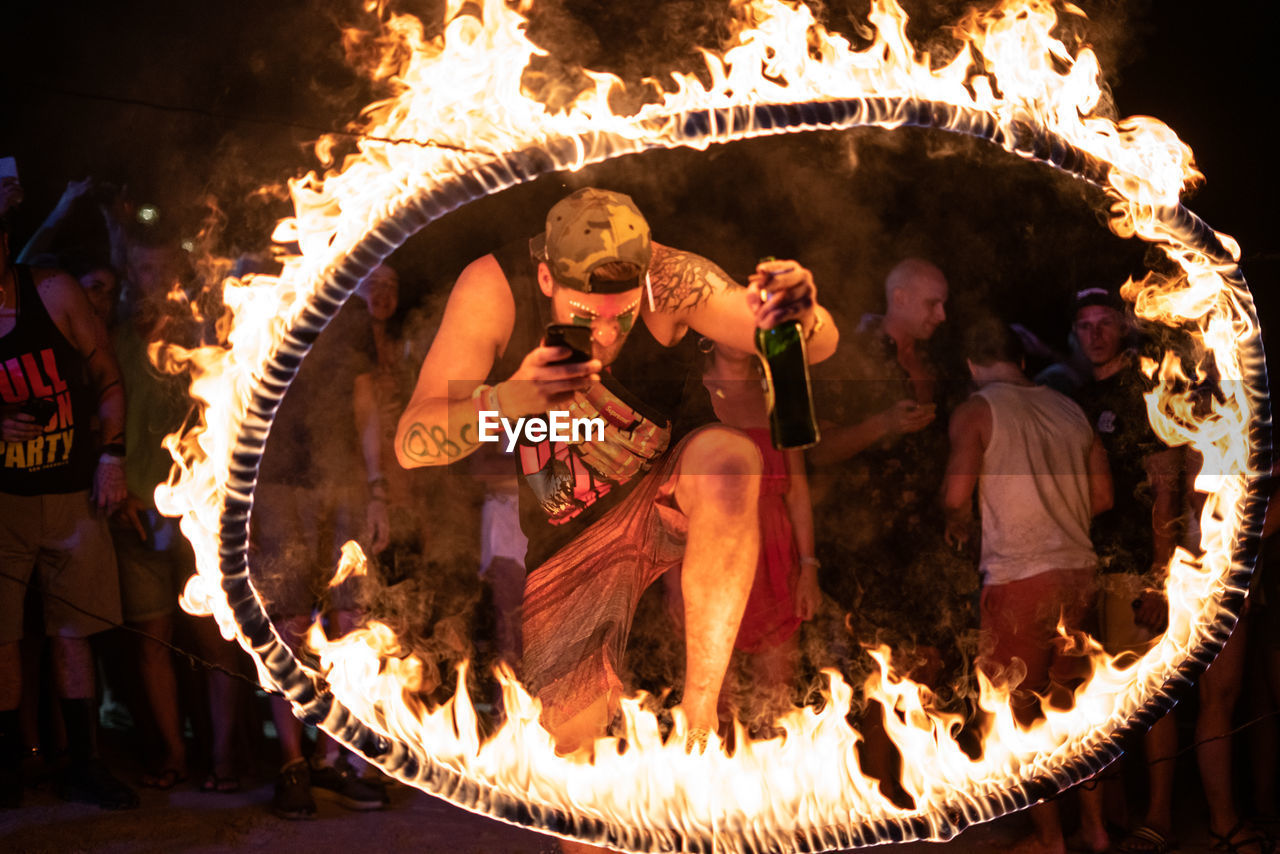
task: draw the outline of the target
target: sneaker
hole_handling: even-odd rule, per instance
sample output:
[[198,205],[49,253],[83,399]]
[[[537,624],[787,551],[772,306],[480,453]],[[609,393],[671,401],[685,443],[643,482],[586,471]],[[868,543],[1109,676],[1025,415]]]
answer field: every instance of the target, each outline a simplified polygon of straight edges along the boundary
[[56,787],[57,796],[65,801],[94,804],[104,809],[115,810],[133,809],[139,806],[139,798],[134,790],[114,776],[99,759],[69,765],[57,776]]
[[384,789],[363,780],[348,766],[324,766],[312,769],[311,776],[311,784],[317,796],[333,800],[348,809],[358,811],[379,810],[387,805],[388,799]]
[[313,819],[316,814],[316,805],[311,793],[309,767],[305,759],[298,759],[283,767],[277,779],[272,804],[272,812],[280,818],[291,820],[304,820]]

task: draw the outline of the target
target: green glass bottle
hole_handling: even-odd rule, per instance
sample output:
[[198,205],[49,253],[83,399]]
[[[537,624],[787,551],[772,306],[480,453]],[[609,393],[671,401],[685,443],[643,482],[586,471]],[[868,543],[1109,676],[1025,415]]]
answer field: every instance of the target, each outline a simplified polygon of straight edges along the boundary
[[772,443],[776,449],[800,449],[814,446],[820,439],[813,406],[810,378],[803,330],[800,321],[788,321],[770,329],[756,329],[756,345],[764,366],[764,381],[770,422]]

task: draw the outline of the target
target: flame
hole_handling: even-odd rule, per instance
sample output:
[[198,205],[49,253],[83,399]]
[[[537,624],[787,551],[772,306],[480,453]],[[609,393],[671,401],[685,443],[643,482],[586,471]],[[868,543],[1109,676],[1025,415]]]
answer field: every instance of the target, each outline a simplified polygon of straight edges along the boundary
[[352,577],[363,576],[367,575],[367,559],[360,545],[355,540],[349,540],[342,545],[337,569],[327,585],[332,588],[336,588]]
[[[1255,416],[1241,344],[1256,341],[1251,300],[1236,267],[1240,248],[1223,234],[1192,242],[1178,200],[1201,179],[1189,148],[1160,121],[1142,116],[1116,121],[1100,112],[1103,92],[1097,57],[1087,48],[1071,51],[1053,35],[1060,13],[1043,0],[1008,0],[990,11],[971,12],[954,26],[958,52],[938,67],[907,38],[907,17],[894,0],[873,0],[868,20],[875,38],[862,50],[817,23],[808,7],[771,0],[737,1],[738,28],[723,51],[704,51],[705,72],[651,80],[645,102],[628,115],[611,109],[623,85],[611,75],[585,71],[586,87],[555,110],[531,96],[523,73],[544,52],[525,37],[523,15],[500,0],[448,1],[442,34],[428,39],[421,21],[367,4],[380,23],[375,36],[348,33],[348,44],[376,50],[367,70],[396,94],[365,109],[357,151],[336,168],[289,182],[295,215],[279,223],[273,239],[299,245],[280,275],[228,279],[222,294],[231,322],[224,345],[170,353],[193,370],[192,395],[201,404],[201,423],[167,442],[176,462],[171,482],[156,489],[157,507],[181,518],[200,570],[183,595],[185,609],[214,616],[224,634],[258,655],[263,682],[278,685],[223,593],[219,554],[242,548],[222,541],[222,512],[253,499],[235,475],[237,449],[246,442],[260,449],[270,425],[254,395],[284,393],[269,368],[277,353],[306,353],[289,331],[307,322],[312,300],[344,298],[356,282],[324,290],[345,259],[376,231],[384,255],[404,239],[385,227],[405,210],[429,218],[424,199],[464,175],[492,190],[520,180],[497,170],[507,152],[546,150],[559,168],[576,169],[620,152],[721,142],[788,130],[759,105],[863,101],[857,122],[891,129],[913,121],[912,108],[927,103],[952,108],[944,129],[980,133],[1018,156],[1034,157],[1037,127],[1076,148],[1087,162],[1072,170],[1104,187],[1115,233],[1149,240],[1182,272],[1128,283],[1124,292],[1141,318],[1195,332],[1201,361],[1188,366],[1172,355],[1148,367],[1160,384],[1147,400],[1152,424],[1167,443],[1190,446],[1206,460],[1195,487],[1206,496],[1198,553],[1180,548],[1168,566],[1169,628],[1150,654],[1122,666],[1095,648],[1093,677],[1077,692],[1075,705],[1025,729],[1013,721],[1007,690],[983,680],[980,706],[990,717],[981,759],[970,759],[952,738],[956,720],[931,708],[927,690],[891,672],[885,652],[865,691],[889,710],[884,725],[907,759],[903,783],[916,805],[897,807],[857,767],[858,734],[843,720],[853,692],[834,674],[828,674],[830,701],[821,709],[794,709],[778,722],[784,737],[752,742],[740,733],[732,756],[714,742],[702,755],[686,753],[683,721],[668,739],[638,697],[624,700],[623,736],[599,741],[590,755],[560,756],[538,722],[538,705],[508,672],[500,674],[507,722],[482,740],[462,672],[454,698],[437,708],[421,696],[423,663],[405,652],[389,627],[374,623],[332,642],[319,630],[308,636],[333,695],[370,730],[399,744],[394,774],[473,809],[570,835],[604,839],[621,850],[718,850],[815,850],[915,837],[946,839],[963,827],[1045,796],[1044,779],[1061,780],[1081,750],[1098,747],[1177,675],[1177,666],[1212,637],[1220,600],[1239,583],[1233,555],[1255,471],[1248,438]],[[1193,386],[1211,367],[1223,393],[1207,403]],[[448,790],[429,766],[471,784]],[[321,162],[332,162],[334,139],[316,145]],[[323,724],[340,737],[348,731],[333,717]],[[849,126],[854,119],[832,117],[824,126]]]

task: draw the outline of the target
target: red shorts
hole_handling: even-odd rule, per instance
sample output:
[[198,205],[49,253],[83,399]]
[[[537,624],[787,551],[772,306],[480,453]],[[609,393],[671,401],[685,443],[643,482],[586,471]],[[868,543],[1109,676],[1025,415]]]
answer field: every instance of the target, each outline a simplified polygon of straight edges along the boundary
[[[979,666],[996,682],[1004,681],[1001,676],[1018,682],[1018,688],[1043,693],[1051,683],[1066,684],[1079,676],[1079,659],[1067,654],[1067,642],[1058,631],[1059,622],[1070,632],[1084,632],[1090,627],[1097,587],[1096,569],[1050,570],[1015,582],[984,586],[980,594],[981,630]],[[1012,666],[1017,658],[1026,669],[1020,680]]]

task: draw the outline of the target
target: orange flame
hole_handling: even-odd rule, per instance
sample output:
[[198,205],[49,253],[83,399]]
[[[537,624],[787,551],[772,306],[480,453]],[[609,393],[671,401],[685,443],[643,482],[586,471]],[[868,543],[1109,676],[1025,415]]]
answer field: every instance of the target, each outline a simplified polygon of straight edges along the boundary
[[[908,40],[905,14],[894,0],[873,0],[869,17],[875,40],[861,51],[819,25],[807,7],[773,0],[740,3],[741,25],[724,52],[705,51],[706,75],[676,75],[654,84],[651,100],[630,116],[609,108],[620,80],[588,71],[589,84],[568,106],[553,111],[527,94],[522,73],[541,50],[526,39],[522,14],[500,0],[448,3],[442,35],[427,39],[421,22],[403,14],[382,17],[373,75],[392,84],[397,94],[366,108],[358,152],[336,169],[289,182],[295,215],[281,222],[273,239],[301,246],[279,275],[227,280],[223,298],[233,318],[225,346],[174,353],[193,368],[192,395],[203,407],[200,426],[169,441],[176,473],[155,495],[161,511],[182,517],[182,529],[196,549],[199,572],[184,593],[183,607],[215,616],[223,632],[247,647],[219,585],[219,512],[231,493],[229,472],[235,436],[246,430],[261,437],[269,427],[246,414],[265,366],[328,271],[388,215],[449,178],[475,171],[503,153],[573,139],[570,169],[607,157],[606,136],[643,148],[708,145],[778,131],[753,125],[750,113],[714,110],[748,105],[898,96],[954,106],[994,122],[1000,144],[1018,154],[1022,127],[1042,127],[1105,164],[1112,229],[1156,244],[1184,273],[1177,279],[1130,282],[1125,291],[1141,318],[1194,330],[1225,391],[1207,413],[1182,380],[1205,366],[1183,366],[1171,357],[1151,367],[1161,384],[1147,399],[1152,424],[1167,443],[1192,447],[1207,460],[1195,487],[1206,494],[1199,555],[1179,549],[1169,568],[1170,627],[1150,654],[1123,667],[1095,649],[1095,671],[1069,711],[1053,711],[1029,730],[1014,722],[1006,692],[983,681],[981,707],[992,716],[981,759],[970,759],[951,737],[955,720],[931,709],[927,690],[892,673],[885,653],[865,693],[896,712],[884,721],[908,768],[902,781],[917,805],[906,810],[889,802],[857,766],[858,736],[843,719],[853,692],[834,674],[828,674],[831,700],[822,710],[794,709],[779,722],[785,737],[694,755],[685,753],[683,722],[666,742],[638,698],[624,701],[624,738],[599,741],[592,756],[559,756],[538,722],[538,705],[507,672],[501,675],[507,721],[498,732],[482,741],[463,677],[453,700],[434,709],[419,696],[423,663],[405,653],[389,627],[374,623],[333,642],[314,631],[310,638],[331,691],[366,725],[479,784],[482,790],[615,828],[616,847],[675,846],[682,839],[713,839],[716,851],[789,850],[874,840],[843,829],[910,820],[913,834],[942,839],[954,833],[958,814],[968,823],[995,816],[991,794],[1023,787],[1124,723],[1206,637],[1229,578],[1250,480],[1248,433],[1252,417],[1240,344],[1255,337],[1250,298],[1234,268],[1240,249],[1222,234],[1222,258],[1184,244],[1166,222],[1184,190],[1201,179],[1189,150],[1166,125],[1145,116],[1115,121],[1098,112],[1102,91],[1097,58],[1087,47],[1072,54],[1053,34],[1059,13],[1045,0],[1008,0],[990,11],[970,13],[954,27],[963,47],[938,69]],[[689,137],[677,117],[703,111],[709,131]],[[893,129],[909,118],[888,108],[864,122]],[[322,139],[316,153],[327,163],[332,145]]]

